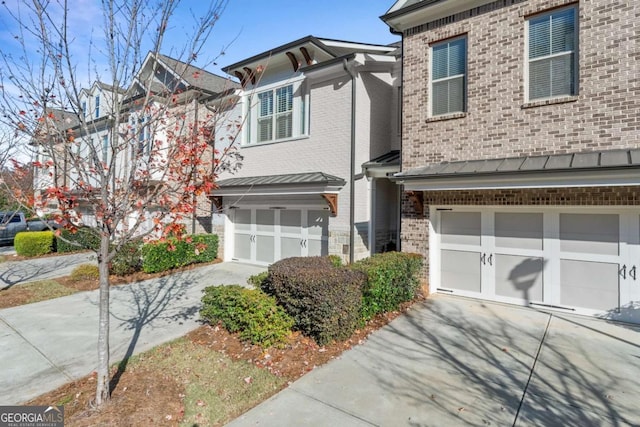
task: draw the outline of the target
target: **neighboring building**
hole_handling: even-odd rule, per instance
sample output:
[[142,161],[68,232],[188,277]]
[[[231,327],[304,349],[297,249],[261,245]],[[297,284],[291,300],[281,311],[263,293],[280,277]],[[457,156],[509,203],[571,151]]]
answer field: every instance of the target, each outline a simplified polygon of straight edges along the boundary
[[[92,203],[88,203],[87,192],[81,188],[81,183],[99,189],[100,183],[96,174],[92,176],[73,167],[72,157],[85,159],[82,164],[93,165],[91,157],[94,152],[106,168],[113,169],[113,188],[129,181],[131,174],[144,168],[154,168],[148,185],[167,185],[169,179],[162,165],[168,163],[161,157],[175,138],[188,134],[206,138],[210,146],[204,156],[211,159],[210,167],[198,173],[211,173],[213,169],[224,170],[216,161],[213,149],[220,145],[228,146],[238,132],[233,124],[239,122],[239,111],[235,109],[236,93],[239,86],[229,79],[163,55],[149,53],[136,76],[127,89],[113,87],[100,82],[94,83],[91,88],[81,90],[75,111],[55,111],[46,123],[51,125],[49,135],[41,130],[34,143],[42,139],[40,159],[54,157],[52,163],[57,172],[51,175],[57,178],[55,186],[64,188],[71,195],[77,194],[78,205],[74,210],[80,215],[77,221],[84,225],[96,226]],[[187,231],[192,233],[211,232],[212,204],[206,196],[193,199],[197,211],[185,224]],[[42,189],[53,184],[48,170],[41,170],[35,188]],[[145,232],[153,227],[153,215],[146,215],[146,222],[140,232]],[[130,212],[128,224],[123,224],[124,230],[135,222],[140,212]],[[159,153],[152,162],[158,166],[151,166],[148,160],[154,146]],[[145,212],[152,213],[162,208],[158,206],[145,206]],[[50,205],[49,209],[55,211],[58,206]],[[56,138],[54,145],[50,143],[52,137]],[[206,130],[193,127],[206,126]],[[229,163],[228,168],[233,169],[234,165]],[[119,126],[115,121],[116,116],[120,122]],[[57,145],[62,149],[51,149]]]
[[381,18],[394,30],[403,33],[403,82],[402,171],[395,178],[403,187],[401,250],[423,254],[427,259],[430,290],[640,323],[640,62],[640,4],[632,2],[546,0],[470,1],[446,0],[400,0]]
[[215,231],[223,238],[224,260],[238,260],[267,265],[285,257],[336,254],[347,260],[358,259],[398,244],[399,188],[389,180],[387,174],[399,171],[399,109],[400,64],[398,46],[384,46],[324,39],[308,36],[226,67],[224,71],[239,78],[242,85],[241,99],[243,129],[240,144],[243,166],[236,175],[223,174],[213,195],[220,212],[214,220]]

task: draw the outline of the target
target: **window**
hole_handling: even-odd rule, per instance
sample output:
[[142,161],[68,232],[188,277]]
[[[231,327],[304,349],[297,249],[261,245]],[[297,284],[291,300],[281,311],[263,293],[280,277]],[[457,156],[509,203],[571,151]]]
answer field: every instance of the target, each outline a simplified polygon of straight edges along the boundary
[[148,120],[144,117],[133,116],[130,121],[131,125],[132,144],[138,155],[150,154],[151,150],[151,135]]
[[97,96],[95,98],[95,118],[99,118],[100,112],[100,98],[101,97]]
[[465,111],[466,91],[466,38],[462,37],[433,45],[431,50],[432,70],[431,76],[432,80],[432,115],[434,116]]
[[87,115],[87,105],[86,101],[83,101],[82,104],[82,113],[83,117],[86,117]]
[[576,58],[577,36],[576,7],[572,7],[533,17],[528,20],[528,96],[530,100],[576,95]]
[[247,97],[248,105],[246,128],[246,143],[256,143],[276,141],[303,135],[306,133],[306,112],[304,96],[293,96],[300,87],[299,82],[289,85],[280,87],[258,93],[257,98]]
[[104,135],[102,139],[102,158],[105,163],[106,163],[108,159],[109,141],[108,135]]

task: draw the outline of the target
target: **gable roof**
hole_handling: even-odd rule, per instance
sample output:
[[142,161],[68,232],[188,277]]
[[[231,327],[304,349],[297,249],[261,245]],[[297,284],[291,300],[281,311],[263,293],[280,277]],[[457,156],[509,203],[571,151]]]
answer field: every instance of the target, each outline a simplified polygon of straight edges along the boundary
[[169,67],[190,86],[196,88],[205,89],[211,92],[220,93],[238,85],[226,77],[220,76],[203,69],[170,57],[163,54],[158,54],[159,61]]
[[223,68],[224,72],[244,80],[256,75],[259,71],[267,67],[277,67],[284,66],[293,67],[293,72],[312,66],[356,53],[380,54],[385,55],[392,53],[397,49],[397,45],[382,45],[321,38],[310,35],[253,56]]

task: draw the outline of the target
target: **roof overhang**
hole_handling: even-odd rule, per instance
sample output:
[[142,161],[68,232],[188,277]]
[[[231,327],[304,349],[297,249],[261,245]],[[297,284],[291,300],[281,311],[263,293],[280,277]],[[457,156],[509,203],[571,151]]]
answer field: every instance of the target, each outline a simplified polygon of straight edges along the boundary
[[395,174],[391,179],[411,191],[464,190],[501,189],[545,188],[624,186],[640,186],[640,148],[631,150],[617,150],[598,152],[555,155],[466,161],[436,164]]
[[222,180],[217,183],[218,187],[212,191],[212,196],[263,196],[286,195],[308,195],[333,193],[337,194],[347,182],[340,178],[320,172],[314,172],[312,173],[286,174],[280,175],[247,177],[241,178],[233,178]]
[[393,150],[375,158],[363,164],[362,169],[367,177],[378,178],[388,178],[392,175],[400,171],[400,150]]
[[[410,28],[429,22],[453,15],[486,4],[494,2],[496,0],[424,0],[416,2],[412,1],[400,0],[384,15],[379,18],[396,31],[402,32]],[[407,5],[403,7],[402,3]]]
[[503,173],[481,173],[463,174],[455,176],[427,176],[417,177],[395,175],[392,179],[398,184],[403,184],[405,189],[411,191],[465,190],[502,189],[551,188],[582,187],[627,186],[640,186],[640,167],[630,168],[572,170],[551,172],[547,171]]

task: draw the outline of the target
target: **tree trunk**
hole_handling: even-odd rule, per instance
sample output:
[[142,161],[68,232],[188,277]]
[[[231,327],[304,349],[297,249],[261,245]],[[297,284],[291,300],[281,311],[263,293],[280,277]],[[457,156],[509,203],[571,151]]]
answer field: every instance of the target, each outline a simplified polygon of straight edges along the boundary
[[108,265],[109,245],[110,241],[108,235],[102,233],[100,249],[98,257],[99,273],[99,320],[98,343],[98,363],[97,376],[96,405],[100,406],[110,399],[109,381],[110,377],[109,366],[109,297],[109,270]]

